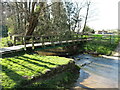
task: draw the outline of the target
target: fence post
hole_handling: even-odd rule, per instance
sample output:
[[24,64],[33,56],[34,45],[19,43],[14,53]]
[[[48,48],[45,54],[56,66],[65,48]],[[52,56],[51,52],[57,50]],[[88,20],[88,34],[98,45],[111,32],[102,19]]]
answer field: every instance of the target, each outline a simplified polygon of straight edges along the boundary
[[111,43],[111,33],[110,35],[110,45]]
[[27,37],[23,36],[24,48],[25,51],[26,49],[26,38]]
[[36,48],[34,46],[34,37],[32,35],[32,49]]
[[52,45],[55,46],[54,40],[55,38],[55,36],[50,37],[53,39],[51,39],[52,41]]
[[72,43],[74,40],[74,33],[72,36]]
[[65,40],[66,38],[66,43],[68,43],[69,39],[69,35],[64,36],[66,37]]
[[24,44],[23,37],[22,35],[21,39],[22,37],[21,41],[22,39],[22,46]]
[[62,43],[62,36],[60,34],[58,37],[59,39],[59,43],[63,44]]
[[41,36],[42,42],[42,47],[44,47],[44,36]]
[[14,46],[16,46],[16,36],[13,36]]
[[77,40],[79,40],[79,35],[77,33]]
[[42,37],[40,36],[39,41],[41,44],[42,40]]

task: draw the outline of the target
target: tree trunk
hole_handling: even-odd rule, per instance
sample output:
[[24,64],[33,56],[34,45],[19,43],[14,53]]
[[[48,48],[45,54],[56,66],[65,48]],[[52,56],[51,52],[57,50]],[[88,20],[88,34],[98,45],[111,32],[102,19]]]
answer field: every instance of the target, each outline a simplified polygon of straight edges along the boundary
[[33,34],[34,30],[36,27],[38,23],[38,20],[39,16],[45,13],[44,10],[46,8],[51,6],[52,5],[54,4],[48,5],[50,6],[45,7],[45,2],[40,2],[40,7],[38,11],[36,12],[34,11],[36,7],[35,8],[36,2],[33,2],[31,6],[32,6],[32,7],[29,20],[28,19],[28,24],[29,24],[27,29],[27,33],[26,31],[25,36],[28,36]]
[[87,4],[87,11],[85,19],[85,21],[83,29],[82,34],[84,34],[87,21],[89,11],[89,7],[91,2],[89,1]]
[[17,28],[17,32],[15,33],[19,34],[20,22],[20,16],[19,11],[18,4],[19,3],[15,2],[16,4],[16,11],[17,13],[16,18]]
[[29,25],[27,31],[25,35],[27,36],[32,35],[32,34],[34,30],[37,25],[38,21],[38,18],[36,17],[32,17],[31,22],[30,20]]
[[[33,35],[31,34],[35,31],[34,30],[38,23],[38,19],[39,15],[41,12],[42,6],[43,8],[42,4],[40,5],[41,7],[36,14],[35,10],[34,12],[35,8],[36,2],[32,2],[32,6],[31,13],[28,23],[29,23],[27,30],[27,33],[26,31],[25,36]],[[30,4],[30,3],[29,2],[29,4]]]

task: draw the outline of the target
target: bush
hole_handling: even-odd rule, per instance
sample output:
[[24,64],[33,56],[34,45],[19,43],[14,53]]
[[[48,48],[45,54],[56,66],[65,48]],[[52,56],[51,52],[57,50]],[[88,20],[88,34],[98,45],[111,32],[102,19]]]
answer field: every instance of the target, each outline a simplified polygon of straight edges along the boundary
[[8,47],[13,45],[13,40],[10,39],[10,37],[4,37],[6,38],[1,38],[0,46],[3,47]]

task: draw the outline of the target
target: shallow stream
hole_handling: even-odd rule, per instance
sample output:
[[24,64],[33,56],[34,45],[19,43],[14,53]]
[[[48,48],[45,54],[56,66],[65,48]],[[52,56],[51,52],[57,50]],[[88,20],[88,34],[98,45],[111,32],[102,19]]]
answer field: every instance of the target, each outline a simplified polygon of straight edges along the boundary
[[120,83],[120,81],[118,81],[118,64],[119,64],[118,61],[120,61],[115,59],[111,59],[100,57],[94,57],[90,55],[86,54],[80,54],[82,55],[78,55],[74,56],[75,61],[78,66],[84,65],[80,70],[80,72],[79,77],[74,85],[75,88],[80,88],[78,87],[87,88],[118,88],[118,82]]

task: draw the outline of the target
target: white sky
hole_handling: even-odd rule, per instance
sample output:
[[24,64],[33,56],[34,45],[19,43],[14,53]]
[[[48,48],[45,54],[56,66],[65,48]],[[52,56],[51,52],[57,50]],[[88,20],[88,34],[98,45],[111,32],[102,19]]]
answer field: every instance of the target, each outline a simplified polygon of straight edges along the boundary
[[[90,0],[93,2],[93,6],[90,6],[95,8],[93,9],[95,9],[93,13],[96,13],[91,19],[93,18],[93,20],[89,20],[89,23],[88,21],[87,25],[96,30],[100,30],[105,29],[105,30],[112,29],[117,29],[118,27],[118,3],[120,0]],[[74,0],[77,1],[78,3],[78,0]]]
[[98,14],[96,15],[98,15],[96,20],[94,20],[90,22],[88,22],[88,24],[90,27],[96,29],[94,30],[99,30],[103,29],[107,30],[108,29],[117,29],[118,27],[118,3],[120,0],[92,0],[95,4],[96,9]]

